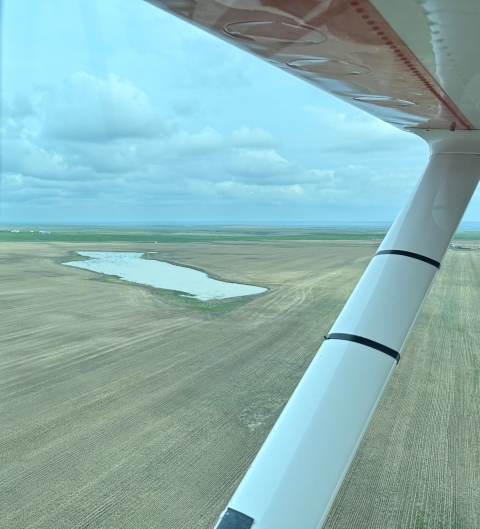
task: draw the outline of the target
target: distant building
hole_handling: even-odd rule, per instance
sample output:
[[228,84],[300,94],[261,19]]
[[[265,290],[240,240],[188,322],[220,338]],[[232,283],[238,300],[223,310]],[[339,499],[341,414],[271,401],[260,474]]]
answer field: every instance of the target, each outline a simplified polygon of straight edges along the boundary
[[52,233],[50,231],[40,230],[39,229],[39,233],[42,234],[48,234]]
[[20,233],[20,230],[11,230],[11,233]]

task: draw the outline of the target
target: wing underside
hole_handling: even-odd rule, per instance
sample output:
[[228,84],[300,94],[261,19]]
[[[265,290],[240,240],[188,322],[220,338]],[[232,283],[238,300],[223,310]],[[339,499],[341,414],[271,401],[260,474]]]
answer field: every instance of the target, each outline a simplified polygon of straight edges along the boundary
[[153,4],[210,32],[223,39],[383,120],[401,128],[413,129],[472,130],[480,126],[480,112],[477,95],[480,88],[480,58],[475,51],[479,45],[480,4],[470,0],[454,2],[443,0],[392,2],[388,0],[268,0],[147,0]]

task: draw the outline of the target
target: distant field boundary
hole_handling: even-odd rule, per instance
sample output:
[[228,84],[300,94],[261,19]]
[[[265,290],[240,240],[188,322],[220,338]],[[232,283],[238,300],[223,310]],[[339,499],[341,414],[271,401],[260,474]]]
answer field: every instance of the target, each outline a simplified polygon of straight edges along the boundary
[[[91,227],[83,229],[59,227],[50,227],[46,230],[28,228],[14,229],[0,227],[0,242],[55,242],[78,243],[143,243],[147,244],[162,243],[193,243],[231,242],[282,241],[365,241],[369,240],[382,241],[388,230],[377,228],[344,228],[340,229],[330,228],[307,228],[277,227],[273,228],[244,226],[232,228],[227,227],[175,229],[171,228],[117,228]],[[471,241],[480,240],[480,231],[458,231],[453,241]]]
[[259,235],[241,234],[187,234],[117,233],[79,233],[56,231],[52,230],[50,234],[45,235],[36,233],[22,232],[18,233],[0,232],[0,242],[67,242],[71,243],[96,242],[119,242],[142,243],[168,243],[217,242],[285,241],[303,240],[307,241],[318,240],[382,240],[387,232],[369,233],[343,233],[319,232],[304,234],[263,234]]

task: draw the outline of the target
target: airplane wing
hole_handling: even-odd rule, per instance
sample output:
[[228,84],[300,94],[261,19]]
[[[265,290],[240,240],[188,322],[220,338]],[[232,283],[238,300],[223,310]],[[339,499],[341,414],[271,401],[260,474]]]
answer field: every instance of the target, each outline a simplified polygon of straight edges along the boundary
[[480,56],[475,45],[480,24],[479,8],[475,0],[435,0],[395,2],[391,0],[202,0],[147,0],[153,4],[215,35],[399,128],[472,130],[480,126],[480,111],[477,94],[480,88]]
[[480,2],[473,0],[277,0],[148,0],[149,2],[213,34],[395,126],[423,137],[430,145],[431,159],[413,194],[400,213],[257,456],[218,522],[217,529],[317,529],[322,526],[393,369],[400,359],[402,348],[480,177]]

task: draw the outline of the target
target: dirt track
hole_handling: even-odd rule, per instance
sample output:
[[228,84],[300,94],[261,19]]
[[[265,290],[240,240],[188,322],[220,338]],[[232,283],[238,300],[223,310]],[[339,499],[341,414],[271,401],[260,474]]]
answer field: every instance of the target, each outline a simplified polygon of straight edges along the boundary
[[[242,476],[377,247],[373,242],[317,242],[140,245],[124,244],[4,244],[1,254],[2,351],[0,355],[0,518],[7,528],[211,528]],[[480,520],[480,463],[478,318],[480,290],[480,252],[450,252],[407,348],[327,523],[328,528],[473,527],[471,520]],[[181,307],[143,287],[96,281],[92,273],[58,265],[59,259],[76,249],[161,251],[163,259],[196,266],[226,279],[272,287],[271,293],[220,317]]]

